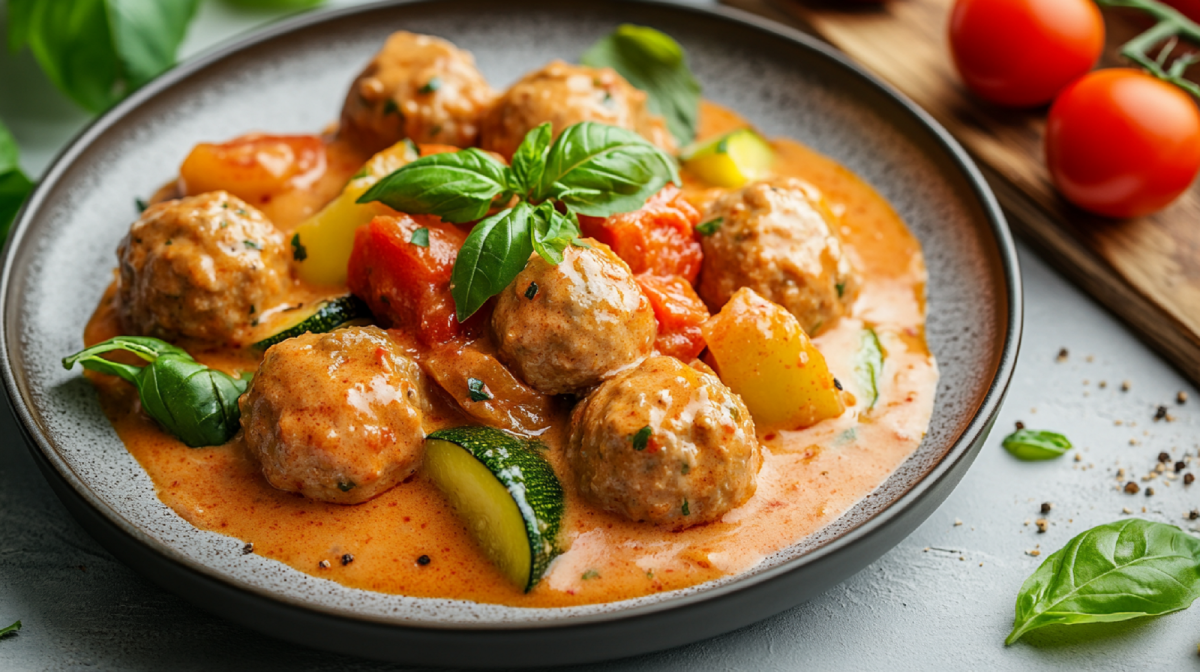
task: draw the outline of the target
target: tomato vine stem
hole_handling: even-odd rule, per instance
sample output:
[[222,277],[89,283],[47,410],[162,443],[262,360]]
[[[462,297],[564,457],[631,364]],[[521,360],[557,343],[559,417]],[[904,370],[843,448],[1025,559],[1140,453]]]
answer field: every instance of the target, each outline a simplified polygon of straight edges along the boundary
[[[1181,37],[1200,47],[1200,26],[1175,9],[1154,0],[1095,0],[1101,6],[1139,9],[1151,15],[1157,23],[1122,46],[1122,55],[1141,66],[1155,76],[1182,88],[1195,96],[1200,97],[1200,86],[1184,78],[1185,70],[1200,60],[1200,55],[1194,53],[1181,56],[1167,65],[1166,57],[1176,40]],[[1149,54],[1156,46],[1170,40],[1157,59]]]

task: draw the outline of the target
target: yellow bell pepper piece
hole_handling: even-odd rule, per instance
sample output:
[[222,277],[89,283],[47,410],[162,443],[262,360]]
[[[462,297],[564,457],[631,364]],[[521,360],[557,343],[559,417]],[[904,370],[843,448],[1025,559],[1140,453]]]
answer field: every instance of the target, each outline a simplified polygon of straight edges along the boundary
[[347,184],[340,195],[295,229],[292,239],[292,248],[297,252],[302,249],[304,254],[294,254],[298,276],[309,283],[320,286],[337,286],[346,284],[348,262],[353,248],[355,232],[357,228],[371,221],[375,216],[392,212],[389,208],[379,203],[359,204],[355,201],[380,179],[418,158],[417,147],[406,139],[373,156]]
[[728,188],[738,188],[752,181],[760,179],[768,175],[774,160],[774,153],[769,143],[753,130],[744,127],[717,138],[697,144],[685,149],[681,157],[683,167],[696,177],[714,186]]
[[735,293],[728,303],[701,327],[709,351],[710,363],[725,384],[742,397],[759,431],[803,428],[842,414],[845,409],[844,401],[824,358],[806,334],[794,316],[782,307],[765,299],[749,288],[742,288]]

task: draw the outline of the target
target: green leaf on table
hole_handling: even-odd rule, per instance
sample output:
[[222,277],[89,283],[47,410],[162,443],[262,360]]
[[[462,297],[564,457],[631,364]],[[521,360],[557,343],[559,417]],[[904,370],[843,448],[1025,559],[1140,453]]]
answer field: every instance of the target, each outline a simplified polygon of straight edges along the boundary
[[668,128],[681,146],[691,142],[695,135],[698,122],[701,88],[688,66],[683,48],[668,35],[648,27],[623,24],[612,33],[596,42],[581,57],[582,64],[593,67],[611,67],[637,88],[647,92],[650,110],[663,116]]
[[460,249],[452,272],[451,293],[455,303],[458,322],[463,322],[477,311],[487,300],[507,287],[525,267],[533,250],[531,231],[531,221],[534,216],[534,208],[523,201],[476,224]]
[[17,619],[17,621],[10,625],[4,628],[0,629],[0,638],[10,634],[15,634],[21,629],[22,625],[21,621]]
[[550,265],[557,265],[563,261],[563,252],[581,233],[578,219],[573,213],[563,214],[557,211],[550,202],[546,202],[536,207],[531,226],[532,244],[534,250]]
[[512,174],[508,167],[491,155],[475,148],[460,151],[429,155],[416,160],[385,176],[358,198],[357,203],[380,202],[398,211],[410,214],[434,214],[449,222],[460,224],[480,219],[487,215],[497,197],[507,198],[511,196]]
[[644,205],[645,201],[669,183],[680,183],[678,171],[672,158],[637,134],[626,129],[593,122],[581,122],[566,128],[555,141],[547,154],[544,172],[534,198],[538,200],[553,198],[580,214],[601,217],[636,210]]
[[53,83],[79,105],[93,112],[102,111],[174,64],[177,51],[200,0],[73,0],[69,2],[50,2],[35,0],[9,0],[9,13],[17,18],[10,22],[8,40],[12,50],[28,44],[42,69]]
[[1003,441],[1003,447],[1011,454],[1019,459],[1026,461],[1040,461],[1054,459],[1061,456],[1072,447],[1071,443],[1064,435],[1049,431],[1040,430],[1020,429],[1006,437]]
[[1075,537],[1063,548],[1050,555],[1022,585],[1016,601],[1014,626],[1005,644],[1012,644],[1029,631],[1046,626],[1120,621],[1151,615],[1160,615],[1187,608],[1200,594],[1200,540],[1170,525],[1133,518],[1095,527]]
[[19,164],[19,153],[15,141],[5,126],[0,122],[0,244],[6,238],[10,227],[21,206],[33,188],[33,183],[21,170]]

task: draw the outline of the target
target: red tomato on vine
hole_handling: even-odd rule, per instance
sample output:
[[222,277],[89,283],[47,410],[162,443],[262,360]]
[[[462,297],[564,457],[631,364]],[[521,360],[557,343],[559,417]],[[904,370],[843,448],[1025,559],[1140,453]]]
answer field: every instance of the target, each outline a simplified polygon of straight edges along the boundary
[[1104,23],[1099,10],[1092,0],[957,0],[950,17],[949,36],[954,62],[966,86],[985,100],[1004,106],[1027,107],[1047,103],[1067,84],[1089,71],[1097,60],[1104,46]]
[[1101,215],[1121,218],[1145,215],[1165,207],[1187,189],[1200,169],[1200,111],[1188,93],[1143,71],[1129,69],[1105,69],[1088,74],[1062,91],[1050,109],[1045,136],[1046,162],[1053,181],[1063,196],[1079,207]]

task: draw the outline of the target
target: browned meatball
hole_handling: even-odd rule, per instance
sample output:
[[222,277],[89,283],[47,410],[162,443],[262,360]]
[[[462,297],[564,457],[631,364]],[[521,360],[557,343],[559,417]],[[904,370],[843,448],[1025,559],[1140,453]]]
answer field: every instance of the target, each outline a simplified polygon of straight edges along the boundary
[[617,126],[635,131],[651,142],[669,151],[675,150],[674,141],[661,117],[648,111],[646,104],[646,94],[632,86],[612,68],[594,68],[554,61],[542,69],[527,75],[504,93],[483,119],[480,139],[482,148],[511,157],[529,130],[545,122],[551,122],[555,137],[569,126],[582,121],[592,121]]
[[280,301],[291,280],[284,237],[262,213],[231,194],[219,191],[160,203],[147,208],[119,245],[118,307],[124,328],[130,333],[174,340],[184,338],[216,345],[247,343],[256,314]]
[[595,505],[633,520],[668,525],[676,529],[714,521],[752,497],[762,457],[751,416],[739,396],[727,388],[716,376],[688,366],[673,357],[656,356],[606,382],[576,407],[566,455],[582,495]]
[[417,365],[400,352],[393,340],[382,329],[372,327],[349,327],[325,334],[307,334],[281,342],[269,349],[247,392],[238,400],[247,450],[260,461],[264,476],[274,487],[323,501],[345,504],[361,503],[397,485],[415,472],[423,460],[423,401]]
[[698,293],[714,312],[721,308],[739,288],[748,287],[795,315],[805,330],[813,334],[847,312],[858,292],[859,280],[843,248],[833,217],[814,190],[797,180],[788,178],[754,183],[720,197],[709,205],[703,217],[704,221],[722,220],[715,233],[701,238],[704,256]]
[[480,117],[495,98],[495,93],[477,69],[471,54],[440,38],[400,31],[390,36],[382,49],[351,85],[342,111],[340,133],[367,151],[377,152],[405,138],[421,143],[437,143],[468,147],[476,144]]
[[491,322],[500,357],[532,387],[545,394],[578,393],[651,354],[658,328],[651,304],[634,279],[629,267],[605,245],[585,238],[588,247],[570,246],[564,252],[564,261],[554,267],[535,254],[517,277],[499,296]]

